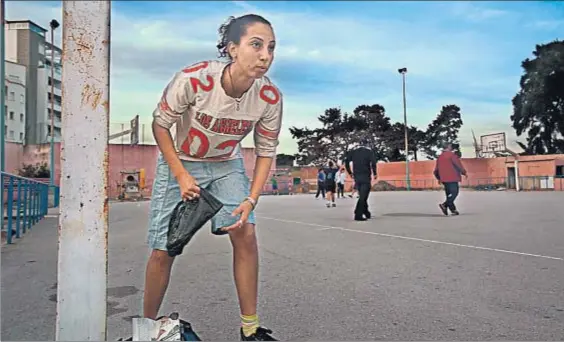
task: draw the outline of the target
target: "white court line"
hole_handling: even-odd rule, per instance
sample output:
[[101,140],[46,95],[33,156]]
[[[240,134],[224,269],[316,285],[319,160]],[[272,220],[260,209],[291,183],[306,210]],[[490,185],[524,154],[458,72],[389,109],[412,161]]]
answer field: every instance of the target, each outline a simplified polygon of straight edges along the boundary
[[563,261],[564,258],[555,257],[512,251],[500,249],[476,246],[447,242],[423,239],[389,234],[358,230],[317,224],[298,221],[287,220],[269,217],[260,216],[259,218],[288,223],[299,224],[309,226],[319,227],[323,228],[318,231],[330,230],[332,229],[365,234],[374,235],[393,238],[416,241],[423,242],[446,245],[469,248],[473,249],[490,251],[527,256]]

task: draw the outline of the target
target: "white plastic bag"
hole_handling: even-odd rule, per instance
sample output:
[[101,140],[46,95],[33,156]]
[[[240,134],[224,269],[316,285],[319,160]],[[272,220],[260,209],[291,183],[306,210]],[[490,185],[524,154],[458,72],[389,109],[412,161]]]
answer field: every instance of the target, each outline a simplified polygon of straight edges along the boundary
[[163,317],[157,320],[153,320],[148,318],[133,318],[132,322],[133,328],[133,341],[181,341],[181,332],[179,319],[172,319],[169,317]]

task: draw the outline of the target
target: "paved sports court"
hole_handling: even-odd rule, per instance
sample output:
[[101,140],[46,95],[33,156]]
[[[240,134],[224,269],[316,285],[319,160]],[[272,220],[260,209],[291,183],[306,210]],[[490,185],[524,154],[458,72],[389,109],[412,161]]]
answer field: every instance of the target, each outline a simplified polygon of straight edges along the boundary
[[[462,192],[457,203],[462,215],[457,217],[444,217],[437,207],[443,192],[388,192],[371,194],[370,201],[373,218],[365,222],[352,222],[353,199],[338,200],[338,208],[325,208],[325,202],[306,195],[263,197],[257,210],[261,258],[261,276],[260,319],[281,339],[302,340],[564,340],[564,192]],[[42,340],[54,338],[57,246],[56,218],[46,218],[34,231],[16,244],[2,247],[2,340]],[[227,238],[211,236],[206,226],[195,238],[177,261],[163,312],[179,311],[183,319],[191,321],[203,340],[238,340],[238,308],[232,280],[230,246]],[[111,205],[109,242],[108,339],[131,335],[130,318],[141,313],[144,268],[147,254],[145,240],[148,202],[138,203],[116,203]]]

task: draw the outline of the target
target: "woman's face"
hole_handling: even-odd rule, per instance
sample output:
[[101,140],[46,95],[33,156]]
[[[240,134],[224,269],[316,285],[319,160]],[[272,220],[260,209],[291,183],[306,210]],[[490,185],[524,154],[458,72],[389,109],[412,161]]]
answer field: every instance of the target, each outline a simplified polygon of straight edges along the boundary
[[241,37],[239,45],[231,44],[230,53],[238,67],[250,78],[259,78],[265,75],[272,63],[274,58],[275,41],[275,37],[271,26],[261,23],[255,23],[247,26],[245,35]]

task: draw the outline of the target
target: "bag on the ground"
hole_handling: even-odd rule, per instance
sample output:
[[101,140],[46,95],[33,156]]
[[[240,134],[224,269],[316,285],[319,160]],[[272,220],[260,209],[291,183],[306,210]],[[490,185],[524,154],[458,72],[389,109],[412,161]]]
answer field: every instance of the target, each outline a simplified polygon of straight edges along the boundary
[[[124,340],[126,341],[201,341],[201,339],[193,330],[190,323],[180,319],[178,313],[175,312],[168,316],[162,316],[154,320],[147,318],[133,318],[132,322],[133,336]],[[118,339],[118,341],[125,341],[122,339]]]
[[174,209],[170,219],[167,237],[167,246],[168,255],[172,257],[182,254],[183,249],[188,243],[199,229],[215,215],[223,207],[222,203],[204,188],[200,188],[200,197],[195,199],[186,201],[180,201]]

